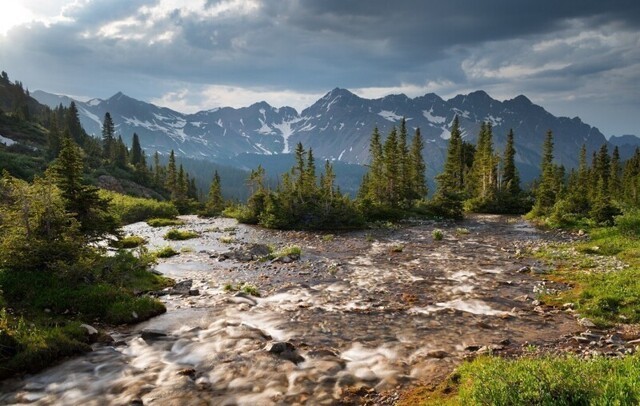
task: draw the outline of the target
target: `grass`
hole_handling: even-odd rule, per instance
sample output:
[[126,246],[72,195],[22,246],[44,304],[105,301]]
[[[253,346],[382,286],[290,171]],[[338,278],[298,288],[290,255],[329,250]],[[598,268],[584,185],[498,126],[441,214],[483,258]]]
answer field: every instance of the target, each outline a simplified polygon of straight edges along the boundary
[[193,231],[174,229],[170,229],[164,236],[165,239],[170,240],[186,240],[199,237],[199,233]]
[[470,231],[466,228],[456,228],[456,234],[459,235],[466,235],[470,234]]
[[404,246],[403,244],[396,244],[392,246],[390,250],[393,253],[399,253],[403,252],[405,247]]
[[[618,322],[640,323],[640,239],[629,234],[629,230],[619,227],[610,227],[590,230],[590,240],[573,245],[561,245],[549,247],[537,253],[538,257],[554,263],[556,268],[550,278],[568,284],[572,289],[541,297],[546,303],[558,306],[568,302],[574,303],[576,311],[580,314],[589,318],[600,327],[607,327]],[[620,270],[622,264],[629,265]]]
[[222,236],[218,238],[220,242],[226,244],[231,244],[235,242],[235,238],[231,236]]
[[178,215],[178,211],[172,203],[168,202],[162,202],[152,199],[129,196],[101,189],[99,193],[101,197],[109,199],[110,211],[119,219],[121,224],[127,224],[154,218],[171,219]]
[[223,292],[236,292],[240,291],[245,293],[257,297],[261,297],[258,288],[254,285],[242,282],[244,283],[239,283],[236,285],[231,284],[233,283],[228,283],[223,286]]
[[335,239],[335,235],[333,234],[326,234],[322,236],[322,241],[326,242],[330,242],[334,240]]
[[287,256],[293,259],[301,258],[302,251],[300,247],[296,245],[290,245],[270,254],[269,258],[272,259],[282,258]]
[[640,357],[638,354],[620,359],[599,357],[589,360],[580,359],[574,356],[562,356],[509,360],[497,357],[480,357],[471,362],[464,363],[440,387],[433,391],[424,391],[419,398],[405,399],[405,404],[440,405],[560,405],[631,405],[640,403]]
[[185,225],[184,221],[178,219],[168,218],[154,218],[147,220],[147,224],[152,227],[157,227],[176,226]]
[[148,271],[152,258],[144,249],[137,254],[127,251],[119,251],[113,256],[88,259],[86,263],[76,264],[82,271],[71,269],[63,273],[32,271],[14,272],[0,269],[0,379],[26,372],[36,372],[62,358],[90,350],[88,337],[85,330],[79,326],[83,323],[118,325],[142,321],[166,311],[165,307],[159,300],[139,293],[163,288],[170,285],[172,281]]
[[444,232],[440,229],[434,229],[431,234],[432,234],[432,238],[436,241],[440,241],[441,240],[444,238]]
[[179,252],[175,250],[170,246],[166,246],[154,252],[154,255],[158,258],[169,258],[174,256],[179,255]]
[[145,244],[146,240],[142,237],[135,235],[129,235],[131,236],[126,236],[112,243],[113,246],[117,248],[129,249],[138,247]]

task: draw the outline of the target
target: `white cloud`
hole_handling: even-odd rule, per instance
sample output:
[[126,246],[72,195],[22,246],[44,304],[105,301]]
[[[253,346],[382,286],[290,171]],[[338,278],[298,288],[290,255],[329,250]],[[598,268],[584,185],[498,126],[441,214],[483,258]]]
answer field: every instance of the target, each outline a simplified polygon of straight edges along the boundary
[[188,113],[192,113],[217,107],[232,107],[236,108],[245,107],[260,101],[265,101],[275,107],[291,106],[300,112],[321,97],[324,93],[307,93],[284,89],[251,88],[221,85],[207,85],[195,90],[192,86],[181,88],[175,91],[168,92],[156,98],[152,98],[150,102],[161,106],[168,107],[177,111]]

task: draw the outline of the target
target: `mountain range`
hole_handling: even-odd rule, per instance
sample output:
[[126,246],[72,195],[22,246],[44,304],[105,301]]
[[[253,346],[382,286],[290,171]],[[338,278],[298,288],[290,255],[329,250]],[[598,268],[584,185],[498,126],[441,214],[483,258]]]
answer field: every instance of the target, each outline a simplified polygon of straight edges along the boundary
[[[553,130],[556,160],[569,168],[576,167],[580,148],[584,143],[590,153],[606,143],[620,146],[622,157],[629,156],[640,142],[640,138],[633,136],[613,137],[610,143],[597,128],[584,123],[580,118],[557,117],[522,95],[503,101],[495,100],[482,90],[444,100],[433,92],[413,99],[402,94],[376,99],[362,98],[345,89],[335,88],[309,107],[299,112],[290,107],[276,108],[263,101],[244,108],[226,107],[186,114],[131,98],[120,92],[105,100],[75,101],[85,130],[97,136],[101,135],[102,119],[107,111],[111,114],[117,131],[129,144],[134,132],[138,134],[143,148],[149,153],[156,151],[166,155],[172,149],[180,156],[202,159],[249,169],[257,162],[278,160],[278,155],[288,155],[298,142],[313,149],[316,158],[361,165],[368,162],[368,148],[372,130],[376,125],[383,137],[405,117],[411,137],[415,128],[419,127],[426,144],[424,154],[428,167],[428,174],[430,178],[440,171],[445,157],[450,128],[454,117],[458,115],[464,140],[474,143],[482,121],[492,123],[496,151],[502,151],[509,130],[514,129],[517,153],[516,161],[525,182],[537,175],[544,136],[548,130]],[[73,99],[36,90],[30,94],[40,102],[53,107],[59,104],[68,105]]]

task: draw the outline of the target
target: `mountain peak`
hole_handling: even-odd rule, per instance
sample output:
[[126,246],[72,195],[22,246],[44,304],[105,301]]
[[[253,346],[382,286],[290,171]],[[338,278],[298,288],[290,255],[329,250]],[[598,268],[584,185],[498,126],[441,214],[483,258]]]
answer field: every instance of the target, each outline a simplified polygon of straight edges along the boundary
[[521,95],[516,96],[512,101],[520,104],[527,105],[531,105],[533,104],[531,100],[526,97],[526,96],[521,94]]
[[337,87],[328,92],[324,97],[324,98],[328,98],[332,99],[337,97],[340,96],[356,96],[352,92],[346,89]]

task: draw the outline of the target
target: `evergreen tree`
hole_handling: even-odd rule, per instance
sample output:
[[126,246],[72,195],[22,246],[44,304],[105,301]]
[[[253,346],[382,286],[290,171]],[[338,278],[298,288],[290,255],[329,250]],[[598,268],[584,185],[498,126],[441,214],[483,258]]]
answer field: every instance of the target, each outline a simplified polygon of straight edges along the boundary
[[610,163],[609,186],[609,194],[612,199],[616,201],[620,201],[622,197],[621,169],[620,156],[618,146],[615,146],[612,154]]
[[118,138],[114,145],[115,151],[114,163],[121,168],[125,168],[127,164],[127,160],[128,150],[126,146],[123,141],[121,136],[118,136]]
[[385,199],[387,204],[393,207],[397,207],[400,199],[400,186],[401,188],[400,174],[401,160],[399,155],[397,130],[393,126],[384,144],[383,149],[384,158],[383,162],[385,185]]
[[103,155],[105,159],[112,162],[116,159],[115,138],[115,127],[113,121],[109,112],[106,112],[104,118],[102,128],[102,145]]
[[178,178],[175,156],[174,152],[175,151],[171,150],[168,163],[166,170],[166,176],[165,187],[171,194],[175,193],[177,186],[177,182]]
[[424,148],[424,144],[419,127],[417,128],[411,144],[409,162],[409,175],[410,197],[412,200],[426,198],[428,191],[426,180],[426,167],[422,152]]
[[457,116],[455,116],[452,126],[450,139],[448,145],[447,154],[442,173],[438,175],[436,179],[438,184],[437,193],[449,195],[459,195],[464,187],[464,166],[462,141],[459,126],[459,121]]
[[512,197],[516,197],[520,195],[521,191],[519,174],[515,162],[515,157],[516,153],[514,141],[514,134],[511,128],[507,136],[507,140],[505,148],[503,162],[503,171],[501,181],[501,189]]
[[69,107],[66,111],[65,118],[65,126],[69,133],[73,141],[74,141],[79,145],[83,145],[85,140],[86,135],[82,127],[79,119],[79,115],[76,104],[72,101]]
[[398,138],[397,152],[398,156],[398,170],[399,174],[398,185],[398,193],[400,202],[407,205],[411,199],[412,190],[411,183],[411,162],[409,153],[409,149],[407,141],[407,133],[406,120],[403,116],[401,123]]
[[543,151],[541,167],[542,172],[540,182],[535,192],[536,199],[533,210],[534,216],[543,216],[549,214],[556,201],[557,193],[557,177],[558,173],[553,162],[553,135],[550,129],[546,135],[543,147]]
[[131,156],[131,164],[136,165],[140,163],[141,163],[142,158],[142,154],[143,154],[138,135],[134,132],[132,141]]
[[222,195],[221,184],[221,180],[217,170],[216,170],[214,174],[213,180],[210,187],[207,201],[205,205],[205,208],[207,215],[212,216],[219,215],[224,208],[224,200]]
[[65,202],[66,208],[78,221],[80,225],[80,230],[91,242],[102,238],[107,234],[116,234],[117,228],[116,219],[109,213],[108,206],[109,201],[99,197],[97,188],[84,184],[84,166],[82,155],[82,150],[68,136],[62,138],[62,145],[59,156],[48,169],[48,173],[60,189]]
[[53,159],[57,157],[61,148],[61,139],[62,137],[58,125],[58,121],[54,115],[51,120],[51,125],[49,129],[47,155],[48,159]]

